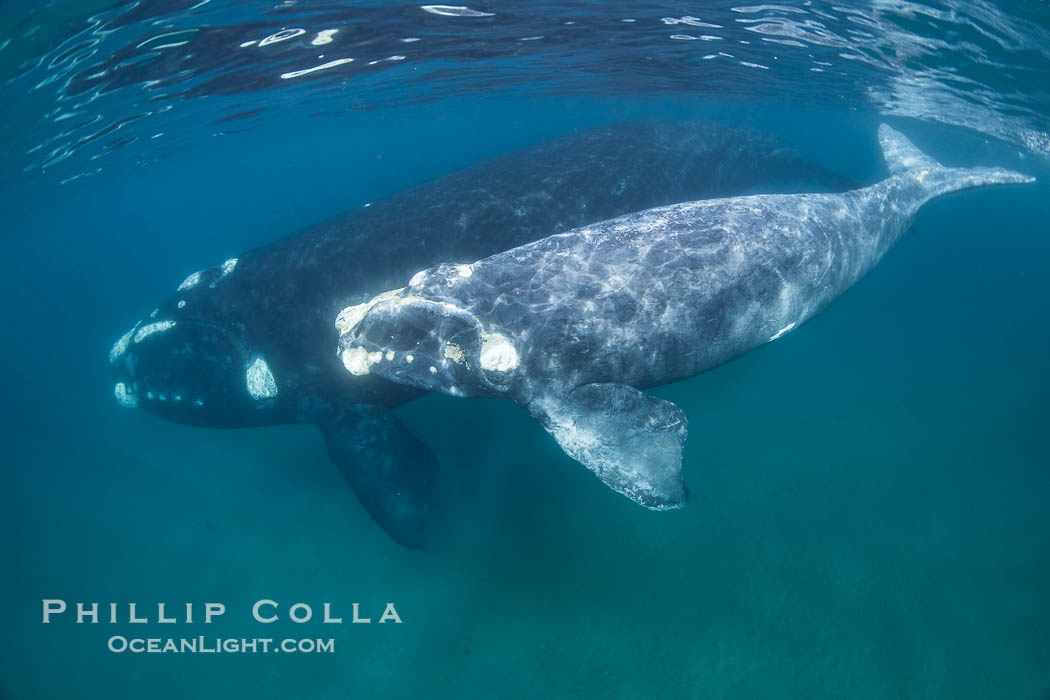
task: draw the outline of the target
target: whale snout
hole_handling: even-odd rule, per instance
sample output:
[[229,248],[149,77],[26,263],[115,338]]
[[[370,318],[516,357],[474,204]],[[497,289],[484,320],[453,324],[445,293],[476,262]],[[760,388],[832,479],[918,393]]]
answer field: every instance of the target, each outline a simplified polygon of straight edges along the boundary
[[249,358],[232,333],[218,327],[191,319],[176,318],[140,322],[118,340],[111,349],[109,357],[114,384],[114,397],[122,406],[143,408],[166,419],[193,425],[225,425],[252,408],[251,379],[255,378],[257,391],[269,388],[273,383],[264,381],[269,370],[259,358]]
[[492,387],[485,371],[487,365],[498,366],[503,373],[518,359],[510,343],[496,344],[471,312],[449,303],[409,296],[398,298],[388,298],[370,305],[367,311],[354,326],[346,330],[340,338],[340,356],[346,369],[353,375],[374,374],[399,383],[458,396],[487,394]]

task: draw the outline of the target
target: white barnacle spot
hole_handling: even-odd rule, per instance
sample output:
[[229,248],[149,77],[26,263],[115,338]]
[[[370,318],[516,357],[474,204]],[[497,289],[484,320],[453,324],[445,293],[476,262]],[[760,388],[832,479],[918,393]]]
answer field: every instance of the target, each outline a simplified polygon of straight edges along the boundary
[[201,407],[204,405],[204,401],[202,399],[198,398],[193,400],[193,405],[197,407]]
[[125,407],[133,408],[138,406],[138,398],[131,392],[129,392],[126,386],[122,381],[115,384],[114,391],[115,397],[120,404]]
[[775,340],[779,338],[785,334],[790,331],[796,326],[796,322],[792,322],[778,331],[772,336],[769,339],[770,342]]
[[432,374],[436,374],[437,372],[437,368],[433,365],[429,367],[429,372]]
[[461,347],[453,343],[447,343],[444,350],[444,357],[457,363],[462,364],[466,363],[464,353]]
[[165,320],[148,324],[138,329],[134,335],[134,342],[139,343],[147,337],[156,333],[166,331],[175,326],[175,321]]
[[184,308],[186,305],[186,301],[184,300],[180,300],[177,304],[177,308],[180,309]]
[[498,333],[488,333],[482,332],[482,345],[480,355],[480,365],[483,370],[503,372],[507,372],[517,367],[519,360],[518,354],[514,346],[508,338]]
[[200,280],[201,272],[197,271],[186,277],[178,287],[177,291],[184,291],[197,285]]
[[114,362],[121,358],[127,350],[133,336],[138,325],[136,325],[121,336],[112,347],[109,353],[109,358],[110,362]]
[[458,276],[462,278],[468,278],[472,276],[473,272],[473,265],[458,265],[454,268]]
[[393,350],[388,350],[385,354],[385,358],[387,361],[391,361],[395,358],[395,354]]
[[254,400],[261,400],[271,398],[277,395],[278,391],[274,376],[263,358],[256,356],[246,369],[246,381],[248,392]]
[[405,361],[410,364],[414,361],[414,356],[411,354],[407,354],[405,357]]
[[365,348],[358,346],[345,349],[341,354],[341,358],[345,368],[352,374],[356,376],[361,376],[369,374],[371,366],[381,361],[383,357],[383,353],[378,351],[369,353]]
[[409,285],[411,287],[416,287],[422,284],[426,277],[426,271],[424,270],[416,273],[410,278]]

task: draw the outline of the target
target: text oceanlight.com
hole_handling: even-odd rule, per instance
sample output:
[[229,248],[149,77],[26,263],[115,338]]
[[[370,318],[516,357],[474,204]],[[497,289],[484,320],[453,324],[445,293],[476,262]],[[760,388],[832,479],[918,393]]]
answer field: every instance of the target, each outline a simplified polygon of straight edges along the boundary
[[297,653],[333,653],[335,649],[334,639],[290,639],[275,640],[271,638],[207,638],[203,636],[192,638],[129,638],[118,635],[109,638],[107,646],[109,651],[117,653],[225,653],[229,654],[246,653],[270,653],[274,652]]

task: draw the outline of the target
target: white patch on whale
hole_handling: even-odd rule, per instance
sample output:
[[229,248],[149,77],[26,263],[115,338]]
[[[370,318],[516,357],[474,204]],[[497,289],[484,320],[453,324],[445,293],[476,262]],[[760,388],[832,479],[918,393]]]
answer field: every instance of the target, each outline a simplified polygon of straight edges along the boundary
[[112,347],[109,353],[109,358],[110,362],[114,362],[121,358],[125,353],[138,326],[138,324],[130,329],[120,337]]
[[156,333],[166,331],[175,326],[175,322],[170,320],[165,320],[148,324],[138,329],[134,336],[134,342],[139,343],[147,337]]
[[138,407],[138,399],[133,393],[129,391],[123,382],[115,383],[114,392],[115,397],[121,405],[130,408]]
[[277,395],[278,391],[274,376],[263,358],[256,356],[246,370],[246,381],[248,392],[254,400],[261,400],[271,398]]
[[444,350],[444,357],[459,364],[465,364],[465,356],[461,347],[454,343],[447,343]]
[[184,291],[194,287],[200,282],[201,271],[196,271],[187,276],[180,284],[177,289],[177,291]]
[[482,332],[482,345],[480,355],[480,364],[482,369],[489,371],[507,372],[517,367],[519,362],[519,357],[515,347],[503,334]]
[[209,288],[214,288],[217,284],[230,274],[236,267],[238,263],[238,258],[230,258],[222,263],[220,270],[220,276],[215,280],[209,284]]
[[774,341],[790,331],[796,326],[796,322],[792,322],[778,331],[772,336],[769,339],[770,342]]
[[378,351],[372,352],[368,352],[365,348],[357,346],[345,349],[341,354],[341,358],[345,368],[352,374],[356,376],[361,376],[369,374],[371,366],[381,361],[383,357],[383,353]]

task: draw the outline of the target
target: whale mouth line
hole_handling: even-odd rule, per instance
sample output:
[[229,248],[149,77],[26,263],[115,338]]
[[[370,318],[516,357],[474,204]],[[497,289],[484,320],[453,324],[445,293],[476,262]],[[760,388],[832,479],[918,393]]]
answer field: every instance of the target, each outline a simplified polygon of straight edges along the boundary
[[117,401],[123,406],[130,408],[138,407],[142,401],[161,403],[183,404],[199,408],[205,406],[206,402],[203,398],[180,391],[157,391],[152,388],[140,387],[139,382],[132,382],[118,381],[114,386],[114,395]]

